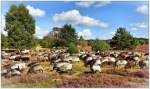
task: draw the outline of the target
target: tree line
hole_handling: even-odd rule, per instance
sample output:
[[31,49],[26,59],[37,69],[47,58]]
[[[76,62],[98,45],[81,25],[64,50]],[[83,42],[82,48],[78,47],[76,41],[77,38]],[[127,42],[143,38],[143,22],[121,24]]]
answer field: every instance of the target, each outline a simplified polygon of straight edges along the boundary
[[112,49],[122,49],[120,50],[129,49],[135,49],[137,45],[146,44],[148,44],[148,39],[142,38],[135,38],[123,27],[119,27],[116,32],[112,39],[108,40],[101,40],[97,39],[91,40],[86,40],[81,36],[82,37],[78,37],[75,29],[71,24],[65,24],[62,28],[60,32],[60,34],[58,38],[52,38],[47,35],[43,37],[44,38],[40,40],[38,39],[34,36],[35,32],[35,22],[34,18],[30,15],[28,9],[22,4],[18,5],[20,6],[12,5],[7,13],[6,12],[5,19],[5,24],[6,26],[4,30],[7,31],[8,35],[6,36],[2,34],[1,35],[1,47],[4,48],[8,48],[25,49],[29,49],[35,47],[39,44],[43,47],[45,48],[60,47],[66,47],[68,48],[68,52],[73,53],[79,52],[77,46],[81,46],[81,48],[88,45],[92,46],[93,50],[98,51],[106,51]]

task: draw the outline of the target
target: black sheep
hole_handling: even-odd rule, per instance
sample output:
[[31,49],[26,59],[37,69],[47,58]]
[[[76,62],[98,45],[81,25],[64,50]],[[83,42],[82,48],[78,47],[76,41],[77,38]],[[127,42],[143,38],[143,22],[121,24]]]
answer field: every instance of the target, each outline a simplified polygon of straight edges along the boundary
[[141,69],[145,67],[146,65],[142,59],[140,62],[139,60],[139,66]]

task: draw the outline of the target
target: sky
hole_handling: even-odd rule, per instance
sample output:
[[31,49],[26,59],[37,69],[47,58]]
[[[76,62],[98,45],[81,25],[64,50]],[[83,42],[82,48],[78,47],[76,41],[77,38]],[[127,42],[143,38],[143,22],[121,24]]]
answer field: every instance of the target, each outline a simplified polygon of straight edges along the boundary
[[128,32],[135,37],[140,38],[148,38],[148,1],[87,1],[77,1],[26,1],[3,1],[2,4],[2,32],[3,34],[7,34],[3,29],[5,26],[5,15],[9,10],[11,5],[13,4],[17,5],[22,4],[24,4],[29,11],[30,14],[32,15],[36,22],[36,31],[35,35],[36,37],[41,39],[51,31],[53,27],[61,27],[65,24],[71,24],[75,28],[78,35],[78,36],[82,36],[86,39],[94,39],[96,38],[105,40],[106,39],[111,39],[114,35],[118,27],[125,27]]

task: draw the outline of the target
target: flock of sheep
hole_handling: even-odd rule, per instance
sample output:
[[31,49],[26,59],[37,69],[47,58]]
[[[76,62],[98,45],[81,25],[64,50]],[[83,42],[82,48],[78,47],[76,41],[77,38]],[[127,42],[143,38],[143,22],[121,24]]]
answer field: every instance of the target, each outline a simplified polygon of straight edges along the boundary
[[[36,53],[36,56],[41,57],[46,61],[50,63],[53,67],[53,70],[51,71],[55,70],[59,73],[70,72],[73,70],[73,63],[76,62],[78,62],[77,63],[81,61],[83,62],[85,67],[89,67],[92,73],[99,72],[100,72],[103,70],[100,68],[105,67],[105,65],[113,65],[111,66],[115,69],[121,67],[125,68],[125,69],[133,67],[138,66],[141,68],[148,68],[149,60],[149,55],[148,53],[136,52],[128,52],[120,51],[102,52],[92,52],[88,53],[84,52],[80,52],[76,54],[70,54],[65,51],[67,50],[61,49],[54,50],[48,51],[38,52],[39,54],[37,55]],[[21,62],[13,64],[3,64],[3,61],[2,64],[2,75],[6,77],[9,77],[13,75],[21,75],[22,72],[28,67],[29,67],[29,69],[27,73],[28,74],[43,72],[44,70],[43,66],[41,65],[39,61],[29,63],[27,66],[26,62],[31,61],[31,57],[25,56],[23,55],[30,55],[35,56],[35,54],[33,54],[31,50],[23,50],[23,51],[8,53],[4,51],[2,51],[1,56],[2,60],[6,60],[21,61]]]

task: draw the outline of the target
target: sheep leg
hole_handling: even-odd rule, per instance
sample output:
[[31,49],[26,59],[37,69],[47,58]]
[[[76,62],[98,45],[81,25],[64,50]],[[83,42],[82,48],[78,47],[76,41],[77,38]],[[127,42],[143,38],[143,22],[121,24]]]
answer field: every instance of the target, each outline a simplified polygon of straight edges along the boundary
[[72,70],[73,69],[69,70],[69,74],[71,75],[72,71]]

